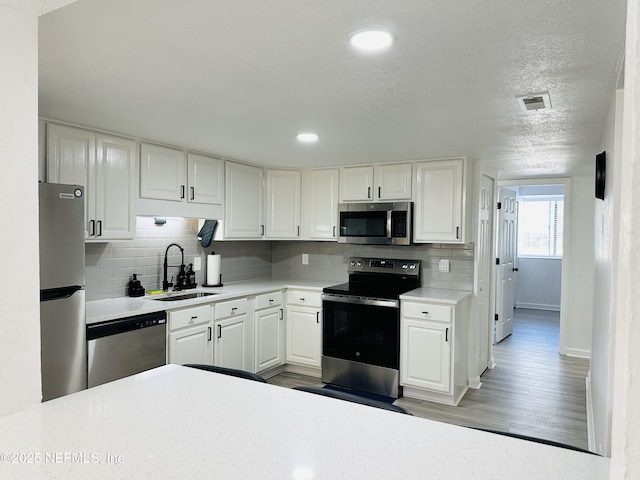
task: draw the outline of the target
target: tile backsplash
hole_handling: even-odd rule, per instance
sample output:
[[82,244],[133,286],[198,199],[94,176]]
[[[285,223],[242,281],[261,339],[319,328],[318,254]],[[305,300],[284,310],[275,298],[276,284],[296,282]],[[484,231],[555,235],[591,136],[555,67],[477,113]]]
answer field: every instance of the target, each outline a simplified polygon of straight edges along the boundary
[[[459,245],[431,244],[408,246],[370,246],[339,244],[332,242],[272,241],[243,241],[213,242],[210,247],[204,249],[197,238],[198,224],[196,219],[168,218],[165,225],[156,225],[152,217],[137,217],[137,237],[133,240],[104,243],[85,243],[87,301],[127,296],[126,285],[135,272],[145,289],[161,288],[163,272],[164,253],[169,243],[178,243],[184,248],[185,264],[193,263],[195,257],[202,258],[202,269],[196,272],[196,282],[201,286],[206,279],[206,255],[214,252],[221,255],[221,270],[223,283],[272,278],[292,278],[302,280],[325,280],[338,283],[347,280],[347,262],[351,256],[417,259],[422,261],[422,286],[472,291],[473,287],[473,244]],[[181,260],[179,249],[172,247],[169,252],[169,265],[179,265]],[[450,270],[447,274],[438,272],[438,261],[447,258],[450,263]],[[169,280],[177,274],[177,267],[170,267],[168,271]],[[308,254],[308,265],[302,265],[302,254]]]

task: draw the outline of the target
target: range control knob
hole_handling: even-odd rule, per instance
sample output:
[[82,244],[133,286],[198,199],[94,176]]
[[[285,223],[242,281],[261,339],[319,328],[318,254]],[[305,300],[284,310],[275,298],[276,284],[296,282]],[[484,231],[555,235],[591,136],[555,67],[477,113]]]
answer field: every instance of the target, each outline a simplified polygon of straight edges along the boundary
[[414,264],[410,264],[409,267],[410,270],[414,270],[416,269],[416,265]]
[[350,264],[351,266],[355,266],[356,262],[355,264],[355,261],[351,261]]
[[407,269],[408,267],[408,265],[407,264],[403,264],[401,268],[403,269]]
[[356,266],[360,267],[362,266],[362,262],[360,261],[359,260],[356,264]]

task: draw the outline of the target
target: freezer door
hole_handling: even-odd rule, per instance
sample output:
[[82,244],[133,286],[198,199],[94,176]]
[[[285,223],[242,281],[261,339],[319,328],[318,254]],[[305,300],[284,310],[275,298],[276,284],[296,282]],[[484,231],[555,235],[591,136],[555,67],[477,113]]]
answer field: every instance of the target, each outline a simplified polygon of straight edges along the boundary
[[42,391],[44,401],[81,390],[86,389],[87,367],[85,309],[85,290],[77,290],[69,296],[57,297],[41,302],[40,307]]
[[84,192],[81,186],[71,185],[39,183],[40,273],[40,290],[72,285],[85,286],[84,208]]

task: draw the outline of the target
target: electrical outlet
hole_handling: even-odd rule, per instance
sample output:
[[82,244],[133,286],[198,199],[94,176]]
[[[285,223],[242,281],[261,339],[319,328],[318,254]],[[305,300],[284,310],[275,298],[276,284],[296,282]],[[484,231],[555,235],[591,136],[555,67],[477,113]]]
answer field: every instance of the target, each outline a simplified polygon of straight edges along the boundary
[[193,269],[194,271],[198,271],[201,270],[201,257],[194,257],[193,265]]
[[438,266],[439,268],[439,272],[445,273],[449,272],[449,260],[447,259],[441,259],[439,262]]
[[309,261],[309,255],[304,253],[302,255],[302,264],[304,265],[308,265]]

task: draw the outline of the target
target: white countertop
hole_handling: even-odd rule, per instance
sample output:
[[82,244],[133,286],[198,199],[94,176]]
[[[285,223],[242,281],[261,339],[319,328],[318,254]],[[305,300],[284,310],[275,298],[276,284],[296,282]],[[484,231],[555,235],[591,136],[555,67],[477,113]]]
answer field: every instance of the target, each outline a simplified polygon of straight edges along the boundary
[[472,292],[437,288],[423,287],[422,288],[414,289],[399,296],[401,300],[424,301],[451,304],[456,304],[463,300],[472,294]]
[[609,459],[400,414],[275,386],[173,365],[169,365],[38,405],[21,412],[0,418],[0,478],[33,479],[112,479],[116,478],[155,479],[372,479],[420,478],[461,479],[608,479]]
[[214,302],[240,296],[253,295],[286,288],[300,288],[320,290],[325,287],[340,282],[281,279],[273,279],[226,284],[221,287],[201,287],[191,290],[185,290],[179,293],[188,293],[199,291],[214,292],[214,295],[192,299],[167,302],[153,300],[160,295],[147,295],[135,298],[127,297],[90,301],[86,302],[86,323],[90,324],[131,316],[167,310],[172,310],[199,304]]

